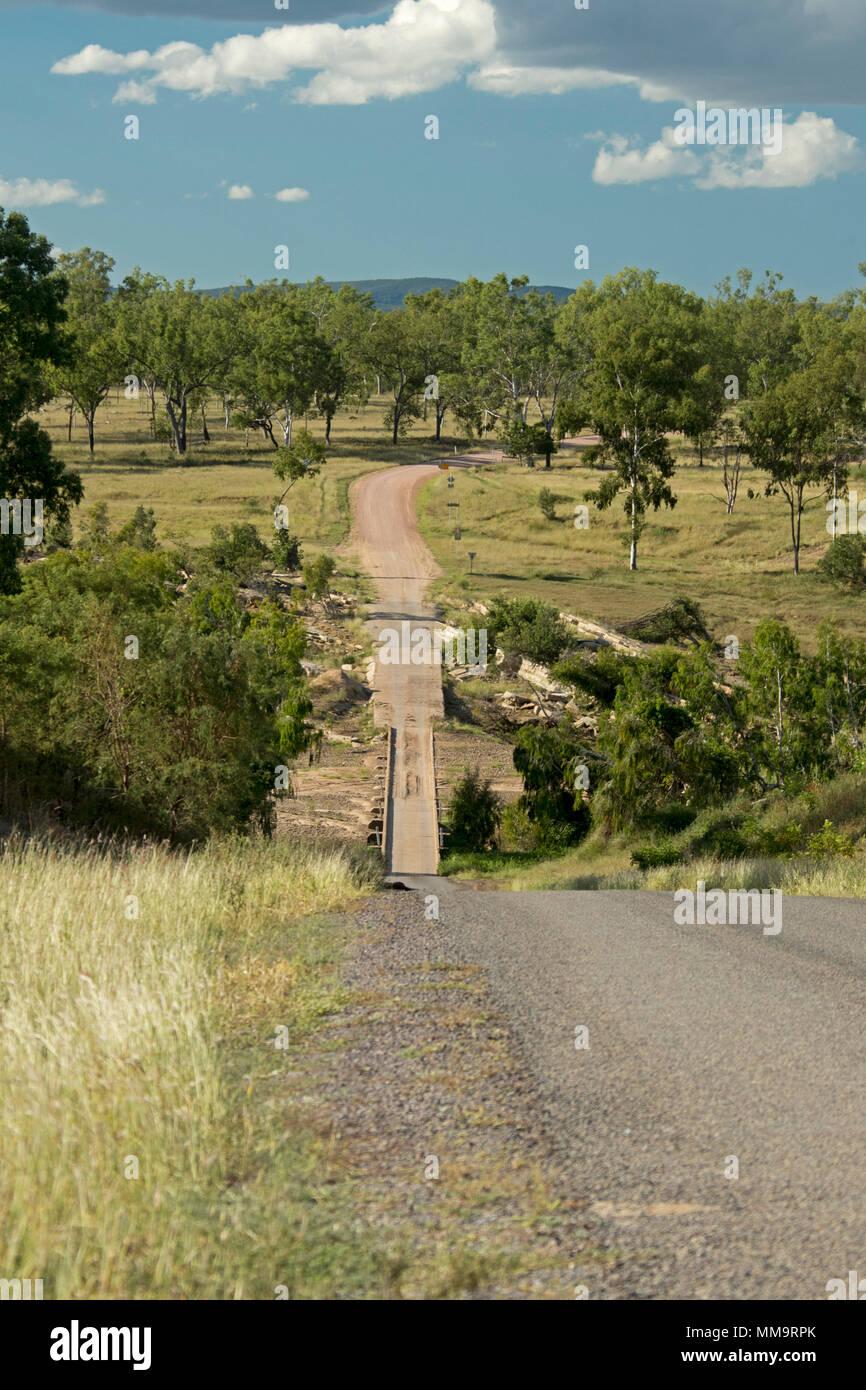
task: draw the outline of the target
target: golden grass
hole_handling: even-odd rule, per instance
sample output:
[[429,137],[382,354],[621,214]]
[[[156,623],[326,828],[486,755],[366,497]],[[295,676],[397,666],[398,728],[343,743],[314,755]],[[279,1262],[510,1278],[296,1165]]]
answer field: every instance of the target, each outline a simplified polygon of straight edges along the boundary
[[[574,529],[574,508],[599,481],[602,474],[581,463],[578,455],[557,455],[549,472],[542,465],[531,471],[514,463],[457,472],[455,486],[449,491],[444,476],[429,480],[420,491],[418,504],[422,531],[445,575],[436,588],[443,597],[488,601],[497,594],[538,596],[565,611],[613,626],[658,608],[681,593],[697,600],[704,608],[711,631],[720,639],[731,633],[747,641],[760,619],[771,616],[788,621],[806,649],[811,646],[818,623],[826,616],[837,617],[848,631],[861,633],[866,623],[866,593],[854,597],[818,580],[814,567],[829,542],[823,496],[815,492],[804,516],[800,577],[793,574],[787,507],[782,499],[763,497],[764,477],[747,464],[735,512],[726,516],[719,465],[708,461],[699,469],[690,446],[673,441],[679,463],[672,485],[678,500],[675,509],[650,513],[639,547],[637,572],[627,570],[627,525],[619,498],[605,513],[590,505],[589,529]],[[537,504],[542,487],[559,495],[556,522],[545,520]],[[866,467],[852,469],[851,487],[866,496]],[[461,541],[454,542],[451,501],[459,501]],[[470,579],[468,551],[476,552]]]
[[339,1007],[341,997],[328,930],[315,918],[299,922],[294,914],[350,904],[370,884],[371,875],[343,853],[237,841],[181,856],[157,847],[77,850],[33,843],[6,846],[0,883],[0,1044],[4,1082],[0,1098],[0,1276],[43,1279],[46,1298],[273,1297],[276,1285],[290,1283],[298,1293],[331,1292],[340,1272],[321,1257],[314,1219],[306,1241],[305,1184],[321,1163],[315,1136],[300,1128],[289,1145],[277,1111],[250,1100],[251,1072],[287,1068],[287,1052],[274,1049],[275,1029],[284,1026],[293,1044],[322,1014]]
[[[211,401],[207,414],[211,443],[201,443],[200,419],[190,420],[190,448],[182,464],[166,444],[153,443],[149,429],[149,405],[144,398],[128,402],[121,392],[114,392],[96,416],[95,453],[91,458],[79,416],[71,444],[67,442],[67,412],[61,400],[52,403],[37,417],[63,462],[81,473],[85,488],[84,502],[75,514],[75,530],[79,533],[84,514],[94,503],[105,502],[112,525],[123,524],[139,504],[154,508],[160,540],[177,539],[199,546],[208,540],[213,525],[252,521],[266,541],[273,537],[273,504],[284,488],[272,471],[276,450],[252,431],[247,446],[243,431],[225,430],[219,401]],[[334,422],[329,457],[319,476],[296,483],[286,497],[291,530],[301,536],[311,558],[319,549],[330,549],[346,536],[349,521],[348,488],[355,476],[399,463],[414,462],[453,451],[453,440],[436,445],[431,436],[431,423],[418,422],[404,441],[393,447],[382,422],[388,401],[377,397],[353,416],[341,413]],[[306,426],[320,439],[324,433],[323,422],[310,418]]]

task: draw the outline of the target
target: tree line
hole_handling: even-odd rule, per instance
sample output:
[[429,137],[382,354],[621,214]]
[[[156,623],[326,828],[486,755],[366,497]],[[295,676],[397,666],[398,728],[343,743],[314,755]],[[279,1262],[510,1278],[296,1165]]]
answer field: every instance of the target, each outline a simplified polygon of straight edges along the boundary
[[588,429],[600,437],[584,459],[604,470],[599,485],[585,495],[604,511],[619,498],[627,519],[629,566],[636,569],[640,538],[648,512],[675,505],[673,433],[693,442],[701,465],[708,456],[721,464],[726,511],[735,510],[746,460],[762,473],[764,491],[782,499],[788,512],[793,566],[798,574],[803,514],[816,489],[835,505],[846,496],[849,465],[862,454],[866,432],[866,295],[851,289],[830,302],[797,299],[776,274],[741,270],[706,298],[659,279],[652,270],[626,269],[597,285],[586,280],[565,303],[530,288],[526,277],[469,278],[452,289],[407,296],[403,308],[380,313],[369,296],[346,284],[336,291],[320,278],[304,285],[275,280],[215,296],[137,269],[113,289],[111,257],[86,248],[59,256],[43,292],[56,300],[58,337],[67,343],[62,360],[47,359],[42,391],[67,399],[70,416],[80,411],[93,448],[98,408],[121,379],[164,412],[167,432],[179,457],[187,452],[190,421],[203,413],[208,398],[222,399],[226,424],[257,431],[276,449],[291,448],[295,421],[311,412],[323,421],[326,443],[337,411],[356,410],[374,394],[389,398],[384,422],[393,443],[420,417],[431,418],[436,441],[449,414],[464,437],[498,436],[509,454],[530,462],[543,455],[548,467],[562,437]]

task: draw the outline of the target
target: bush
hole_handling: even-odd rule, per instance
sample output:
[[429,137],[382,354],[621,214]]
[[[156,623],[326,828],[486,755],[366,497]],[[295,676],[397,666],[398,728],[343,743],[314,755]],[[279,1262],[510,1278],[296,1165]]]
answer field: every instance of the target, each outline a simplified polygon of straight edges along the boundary
[[555,510],[556,498],[554,494],[547,488],[542,488],[538,496],[538,504],[541,511],[545,518],[551,521],[556,521],[556,514]]
[[234,523],[228,531],[223,525],[212,528],[210,544],[203,551],[206,564],[219,573],[229,575],[239,585],[243,585],[271,565],[271,550],[260,538],[254,524],[248,523]]
[[682,853],[677,847],[667,843],[644,845],[632,851],[631,860],[632,864],[642,870],[681,863],[683,859]]
[[686,597],[680,596],[659,610],[644,617],[621,625],[621,630],[642,641],[654,644],[688,641],[695,643],[711,640],[702,611],[698,603]]
[[449,852],[482,852],[495,846],[502,817],[502,805],[499,797],[493,792],[489,780],[481,779],[478,769],[466,769],[465,775],[455,787],[450,808],[448,844]]
[[634,664],[636,658],[619,654],[611,647],[603,646],[593,653],[582,652],[566,657],[555,665],[552,672],[555,678],[573,686],[576,691],[593,698],[606,707],[611,709],[618,688],[623,683],[627,669]]
[[518,734],[513,754],[514,767],[523,777],[524,791],[517,804],[525,811],[534,829],[538,848],[556,852],[578,842],[589,830],[591,819],[590,805],[583,801],[575,773],[584,757],[584,749],[577,732],[565,722],[551,729],[526,724]]
[[147,551],[153,551],[157,548],[155,515],[153,509],[139,505],[130,520],[123,525],[117,534],[117,539],[120,543],[132,545],[139,549]]
[[304,565],[303,570],[304,581],[309,597],[322,599],[326,598],[329,593],[330,582],[336,569],[336,563],[332,557],[322,553],[316,560]]
[[272,548],[273,559],[275,568],[280,571],[292,574],[297,572],[301,569],[303,560],[299,537],[289,534],[288,529],[282,528],[277,531]]
[[530,852],[538,848],[534,824],[530,820],[526,807],[518,801],[505,806],[502,816],[502,836],[507,849],[517,851]]
[[866,538],[858,534],[839,535],[827,549],[817,565],[817,570],[822,578],[845,587],[862,587],[866,582],[866,573],[864,573],[864,554],[866,554]]
[[806,844],[806,853],[811,856],[818,857],[839,857],[848,858],[853,857],[855,850],[854,842],[842,832],[836,831],[830,820],[825,820],[820,830],[810,836]]
[[150,422],[150,429],[153,440],[158,443],[174,445],[174,435],[171,424],[167,414],[164,410],[160,410]]
[[558,612],[553,606],[536,599],[509,599],[497,598],[492,602],[487,621],[488,638],[507,654],[516,653],[543,664],[551,664],[559,658],[567,646],[570,639],[569,631],[559,618]]

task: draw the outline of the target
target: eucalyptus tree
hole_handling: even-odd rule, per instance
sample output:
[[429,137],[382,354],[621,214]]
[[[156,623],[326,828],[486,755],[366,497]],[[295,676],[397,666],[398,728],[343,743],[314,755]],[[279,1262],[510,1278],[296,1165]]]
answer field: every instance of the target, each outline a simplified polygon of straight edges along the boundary
[[392,443],[396,444],[400,435],[410,422],[421,414],[421,395],[425,382],[424,362],[419,342],[404,310],[393,310],[377,317],[368,341],[369,364],[387,386],[391,396],[391,403],[385,417],[386,426],[391,429]]
[[87,427],[90,453],[94,452],[94,423],[97,410],[122,375],[124,363],[123,347],[115,330],[117,318],[116,303],[109,277],[116,262],[102,252],[85,247],[76,252],[62,253],[57,257],[58,268],[69,286],[66,301],[68,329],[75,342],[67,360],[53,369],[52,380],[58,392],[69,397],[70,427],[74,408],[79,410]]
[[320,277],[298,289],[298,296],[315,321],[317,332],[331,352],[315,391],[315,406],[325,421],[325,443],[330,442],[333,417],[348,399],[364,401],[368,394],[365,371],[368,343],[376,317],[375,307],[371,296],[346,283],[336,291]]
[[834,409],[832,399],[824,394],[825,380],[821,366],[816,363],[782,380],[763,395],[749,401],[743,413],[742,426],[747,450],[753,465],[767,475],[765,490],[767,496],[782,495],[788,508],[794,572],[798,575],[803,515],[812,489],[829,489],[838,473],[837,445],[834,433]]
[[585,495],[604,510],[622,493],[628,522],[629,568],[636,570],[638,545],[648,508],[675,507],[676,499],[669,484],[675,468],[667,433],[685,426],[702,349],[701,300],[681,287],[658,280],[655,272],[627,269],[605,280],[594,295],[588,319],[591,361],[571,401],[560,410],[560,429],[590,426],[601,438],[591,457],[613,465],[596,490]]
[[435,414],[435,439],[440,440],[442,427],[447,410],[459,402],[461,386],[460,368],[461,360],[461,319],[455,294],[435,287],[423,294],[408,294],[405,299],[405,311],[410,334],[413,339],[424,378],[424,416],[429,401]]
[[274,447],[291,448],[294,420],[307,412],[327,381],[334,354],[317,329],[315,318],[294,285],[269,281],[243,293],[237,301],[239,317],[237,328],[238,351],[235,356],[231,374],[232,394],[242,416],[262,429]]
[[236,327],[238,301],[231,295],[216,297],[195,292],[194,281],[180,281],[170,286],[162,283],[139,301],[132,298],[121,312],[126,349],[132,367],[150,375],[163,397],[178,456],[186,455],[188,418],[191,404],[205,388],[214,389],[222,383],[238,351],[239,343]]

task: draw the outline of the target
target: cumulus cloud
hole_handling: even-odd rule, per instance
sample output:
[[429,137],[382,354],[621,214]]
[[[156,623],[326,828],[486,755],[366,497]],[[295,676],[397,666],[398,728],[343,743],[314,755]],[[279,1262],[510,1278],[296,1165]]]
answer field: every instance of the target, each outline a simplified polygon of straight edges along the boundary
[[300,187],[287,187],[276,192],[274,196],[278,201],[286,203],[294,203],[303,201],[309,199],[310,195],[309,191]]
[[765,188],[806,187],[821,179],[863,168],[862,150],[856,137],[838,128],[832,119],[805,110],[793,122],[783,124],[782,148],[775,154],[761,146],[749,148],[744,158],[736,159],[729,149],[712,151],[708,173],[695,180],[695,187],[703,189],[726,188]]
[[292,89],[295,100],[309,104],[362,104],[375,97],[392,99],[433,90],[457,79],[467,68],[492,56],[495,48],[494,8],[490,0],[399,0],[385,21],[343,29],[334,23],[299,24],[268,29],[259,35],[237,35],[206,49],[182,40],[166,44],[152,53],[142,50],[122,55],[93,44],[56,62],[51,71],[60,75],[139,73],[143,89],[151,93],[160,87],[204,98],[220,93],[238,93],[290,80],[299,71],[316,71],[307,83]]
[[856,137],[838,128],[832,119],[803,111],[794,121],[782,123],[781,148],[775,151],[768,145],[730,145],[707,147],[684,146],[676,140],[673,126],[664,129],[659,140],[644,148],[631,146],[624,136],[610,136],[599,150],[593,171],[593,180],[601,185],[631,184],[683,175],[691,177],[694,187],[701,190],[755,188],[807,187],[818,180],[865,167],[862,150]]
[[62,203],[73,203],[81,207],[97,205],[105,202],[104,190],[96,189],[89,193],[82,192],[72,181],[66,178],[56,180],[19,178],[11,180],[0,178],[0,204],[17,208],[49,206]]
[[231,200],[247,200],[253,198],[254,194],[252,188],[248,185],[240,185],[234,184],[229,187],[227,196]]

